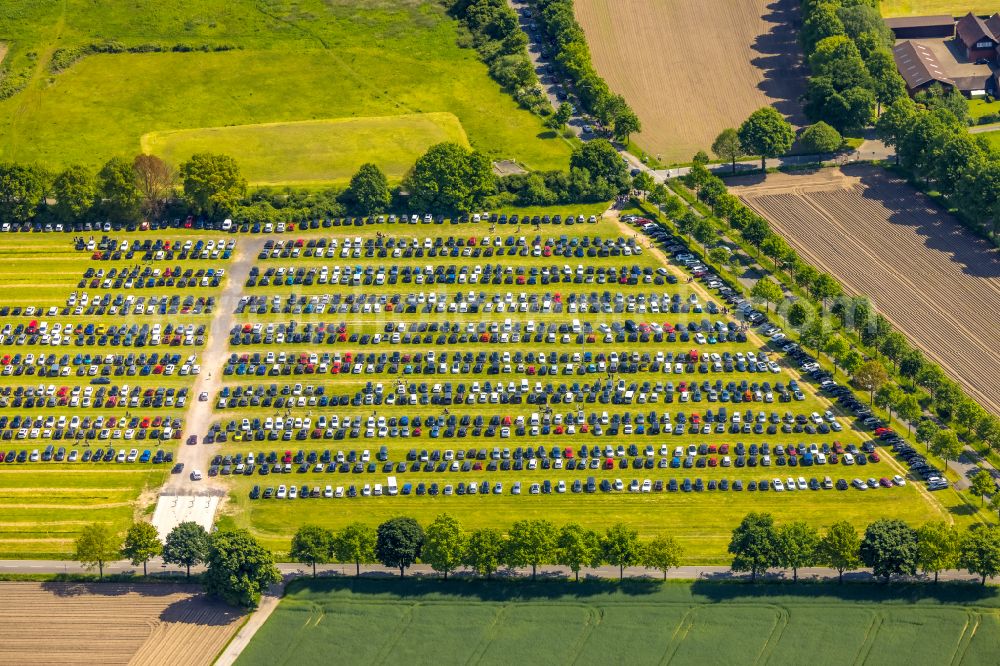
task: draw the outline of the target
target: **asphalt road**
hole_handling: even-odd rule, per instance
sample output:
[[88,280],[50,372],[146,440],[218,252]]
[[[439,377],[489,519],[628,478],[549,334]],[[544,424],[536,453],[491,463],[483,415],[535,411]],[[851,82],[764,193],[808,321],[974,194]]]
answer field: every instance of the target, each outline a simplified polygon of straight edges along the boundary
[[[0,560],[0,574],[68,574],[93,573],[77,562],[50,560]],[[721,580],[739,580],[748,578],[749,574],[733,574],[727,566],[682,566],[668,572],[667,578],[679,580],[714,579]],[[355,574],[355,565],[351,563],[331,563],[317,566],[318,574],[351,576]],[[836,569],[812,567],[799,570],[799,579],[821,580],[838,578]],[[581,571],[581,578],[615,579],[620,575],[617,566],[603,566],[596,568],[587,568]],[[279,563],[277,566],[286,579],[312,575],[311,567],[295,563]],[[148,563],[149,575],[183,575],[185,569],[164,564],[158,557]],[[104,574],[141,574],[142,569],[124,560],[105,564]],[[572,573],[566,566],[544,565],[538,568],[539,578],[572,578]],[[365,563],[361,568],[362,575],[369,577],[398,577],[398,570]],[[979,577],[960,570],[941,571],[940,580],[947,581],[979,582]],[[662,578],[662,573],[641,567],[625,567],[625,576],[631,578]],[[427,564],[417,564],[407,570],[407,576],[439,576]],[[845,580],[860,581],[874,580],[869,570],[863,569],[845,574]],[[503,570],[495,577],[530,576],[530,567],[513,570]],[[765,577],[772,580],[792,579],[791,570],[773,570]],[[919,575],[910,580],[920,581],[933,578]],[[457,572],[455,576],[470,576],[469,572]],[[193,567],[192,573],[201,572],[203,567]]]

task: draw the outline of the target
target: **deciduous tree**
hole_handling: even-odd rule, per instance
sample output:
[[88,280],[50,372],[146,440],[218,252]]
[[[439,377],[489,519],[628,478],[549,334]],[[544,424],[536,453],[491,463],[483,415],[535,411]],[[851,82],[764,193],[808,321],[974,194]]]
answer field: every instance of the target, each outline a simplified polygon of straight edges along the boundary
[[446,581],[449,572],[453,571],[461,565],[466,549],[466,538],[458,520],[448,513],[442,513],[434,519],[425,531],[425,541],[420,558],[435,570],[441,572]]
[[625,567],[634,565],[638,562],[641,555],[641,546],[638,536],[638,532],[623,523],[617,523],[608,529],[601,540],[604,561],[619,567],[620,571],[620,579],[623,579]]
[[532,580],[536,578],[538,565],[549,563],[555,560],[557,531],[553,524],[546,520],[527,520],[515,521],[511,527],[508,535],[507,564],[512,567],[531,566],[532,570]]
[[209,535],[201,525],[191,520],[177,524],[167,535],[162,552],[163,561],[170,564],[175,564],[186,567],[187,576],[189,579],[191,567],[206,561],[210,548],[210,542]]
[[471,568],[479,575],[490,579],[492,575],[502,564],[506,549],[506,541],[501,531],[491,528],[480,528],[470,533],[462,564]]
[[916,532],[903,521],[891,519],[879,519],[868,525],[861,543],[860,556],[863,563],[872,569],[875,576],[884,577],[887,582],[892,575],[913,575],[916,571],[918,554]]
[[99,568],[99,578],[103,580],[103,569],[105,564],[110,561],[114,561],[119,556],[121,541],[107,525],[100,523],[93,523],[84,527],[75,544],[74,559],[82,564],[88,569]]
[[683,555],[683,550],[676,540],[672,536],[660,535],[643,545],[640,560],[642,565],[648,569],[654,569],[662,572],[664,581],[666,580],[668,571],[679,566]]
[[150,523],[140,521],[133,524],[128,530],[121,548],[121,556],[129,560],[135,566],[141,563],[143,567],[143,576],[147,575],[147,564],[149,560],[162,552],[162,544],[159,539],[157,529]]
[[378,525],[375,552],[378,561],[387,567],[399,569],[401,578],[405,575],[405,570],[411,566],[421,555],[425,540],[424,531],[414,518],[406,517],[395,517]]
[[206,563],[207,569],[203,579],[206,592],[211,595],[220,598],[231,605],[249,608],[256,608],[264,591],[272,584],[281,581],[281,575],[274,563],[273,555],[267,550],[245,529],[217,532],[210,538],[210,548]]
[[765,302],[768,312],[770,303],[777,303],[783,296],[783,292],[780,286],[768,278],[765,277],[758,280],[751,290],[751,297]]
[[870,393],[870,404],[874,404],[874,394],[880,387],[888,381],[888,374],[882,364],[874,360],[870,360],[865,362],[852,373],[854,382],[858,387]]
[[315,525],[302,525],[293,536],[289,553],[289,557],[295,561],[312,566],[312,576],[315,578],[317,564],[329,562],[333,547],[333,535],[329,530]]
[[838,521],[831,526],[821,540],[819,547],[820,560],[824,563],[838,571],[839,582],[843,583],[843,575],[845,571],[849,571],[857,568],[861,565],[860,552],[861,541],[856,529],[849,521]]
[[743,152],[750,155],[759,155],[761,159],[761,165],[762,171],[766,171],[766,159],[779,157],[789,151],[794,140],[794,132],[790,124],[773,107],[763,107],[751,114],[738,130],[738,134]]
[[348,188],[345,192],[345,198],[359,214],[367,216],[383,212],[389,205],[391,201],[391,194],[386,176],[378,166],[372,163],[367,163],[362,165],[352,177]]
[[751,512],[745,516],[741,522],[733,531],[728,551],[733,557],[731,568],[734,572],[750,572],[752,582],[756,582],[756,577],[777,564],[779,551],[777,531],[774,526],[773,518],[770,514]]
[[937,521],[926,524],[916,529],[917,543],[917,564],[924,573],[934,573],[934,583],[938,582],[939,572],[950,568],[955,565],[957,558],[959,541],[958,534],[954,527],[942,521]]
[[205,153],[196,153],[180,169],[185,197],[193,210],[212,219],[218,219],[232,212],[246,193],[247,183],[236,161],[228,155]]
[[576,523],[569,523],[560,528],[556,544],[556,563],[569,567],[578,582],[580,570],[585,566],[594,567],[599,566],[602,560],[602,550],[600,537],[594,531],[586,529]]
[[711,147],[712,152],[720,159],[725,160],[731,163],[732,173],[736,174],[736,162],[743,155],[739,134],[735,128],[723,129],[715,139]]
[[334,534],[332,541],[333,553],[340,562],[353,562],[356,566],[356,576],[360,576],[360,563],[372,563],[376,561],[376,554],[375,549],[377,541],[376,530],[370,526],[359,522],[355,522],[347,525]]
[[94,176],[88,168],[80,165],[75,165],[67,168],[57,175],[53,181],[52,192],[56,200],[54,211],[58,219],[70,223],[80,220],[92,210],[97,194],[97,186]]
[[793,572],[793,581],[797,581],[797,573],[799,568],[812,566],[817,563],[820,538],[816,529],[803,521],[796,521],[790,524],[783,526],[777,530],[777,560],[779,565],[785,568],[791,568]]
[[994,526],[979,526],[966,532],[961,539],[959,549],[958,566],[974,574],[981,576],[982,585],[986,584],[988,578],[1000,575],[1000,527]]
[[133,172],[141,203],[140,206],[143,214],[150,219],[155,219],[161,214],[165,205],[173,194],[177,179],[176,170],[167,162],[155,155],[141,154],[136,156],[133,162]]

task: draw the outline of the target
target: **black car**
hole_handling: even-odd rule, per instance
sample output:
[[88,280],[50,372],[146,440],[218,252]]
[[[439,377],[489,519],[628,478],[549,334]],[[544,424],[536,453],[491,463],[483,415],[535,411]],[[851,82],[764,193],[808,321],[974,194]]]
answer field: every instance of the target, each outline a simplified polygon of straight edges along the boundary
[[253,500],[260,498],[261,494],[261,490],[259,485],[254,485],[249,494],[249,498]]
[[179,474],[183,472],[184,467],[184,463],[179,463],[175,464],[171,471],[172,474]]

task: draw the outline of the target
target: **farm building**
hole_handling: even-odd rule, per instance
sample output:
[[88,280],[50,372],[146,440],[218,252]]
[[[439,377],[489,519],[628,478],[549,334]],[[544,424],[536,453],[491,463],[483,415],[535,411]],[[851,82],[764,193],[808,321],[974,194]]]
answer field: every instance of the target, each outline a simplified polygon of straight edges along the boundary
[[893,49],[893,55],[898,70],[906,83],[908,92],[912,95],[936,83],[940,84],[946,87],[955,87],[955,81],[946,75],[935,53],[926,45],[919,42],[906,40],[896,44]]
[[953,37],[955,32],[955,19],[950,15],[936,15],[932,16],[899,17],[885,19],[885,24],[891,29],[898,40],[926,38],[943,38]]
[[982,19],[971,12],[958,21],[956,25],[956,38],[964,46],[966,58],[971,61],[979,60],[984,58],[992,60],[996,59],[998,44],[1000,44],[1000,14],[995,14],[987,19]]

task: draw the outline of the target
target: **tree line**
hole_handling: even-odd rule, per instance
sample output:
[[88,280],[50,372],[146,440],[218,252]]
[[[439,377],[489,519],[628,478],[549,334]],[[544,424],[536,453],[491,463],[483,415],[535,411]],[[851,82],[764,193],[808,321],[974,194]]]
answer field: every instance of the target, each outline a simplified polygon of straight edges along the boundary
[[583,29],[576,20],[572,0],[528,0],[534,16],[547,37],[547,43],[554,46],[556,67],[565,78],[572,82],[574,90],[583,108],[611,130],[617,140],[627,143],[629,135],[641,131],[641,122],[622,95],[613,93],[593,66],[589,49]]
[[800,39],[811,72],[802,101],[805,114],[812,122],[823,121],[840,132],[857,131],[870,125],[881,108],[907,97],[905,82],[897,71],[891,49],[895,38],[882,19],[878,0],[802,0],[803,22]]
[[[909,429],[917,428],[917,440],[946,461],[958,459],[962,448],[961,439],[1000,450],[1000,420],[966,395],[961,388],[888,322],[884,316],[876,312],[868,298],[847,296],[837,279],[802,260],[783,238],[771,230],[767,220],[729,193],[722,179],[712,174],[699,160],[682,180],[711,214],[701,216],[668,193],[655,200],[681,233],[702,243],[707,259],[725,267],[733,260],[726,250],[707,247],[725,230],[772,261],[775,277],[801,290],[807,298],[785,299],[782,286],[767,276],[754,284],[750,295],[768,308],[776,303],[791,328],[798,332],[802,346],[827,355],[838,369],[848,373],[856,387],[868,393],[869,401],[901,418]],[[953,431],[939,427],[933,420],[924,417],[928,410]],[[882,116],[890,115],[895,105]]]
[[301,526],[292,538],[289,556],[292,560],[311,566],[315,577],[317,564],[337,561],[356,564],[356,575],[360,575],[360,564],[377,563],[399,570],[401,578],[410,566],[419,561],[428,565],[447,579],[448,575],[464,567],[487,580],[502,568],[531,567],[533,580],[540,565],[556,564],[570,568],[577,581],[582,568],[594,568],[607,564],[619,567],[620,578],[624,577],[624,568],[637,565],[662,572],[665,580],[668,571],[680,565],[684,553],[676,540],[669,536],[660,536],[650,540],[641,540],[637,531],[622,523],[616,523],[603,532],[587,529],[576,523],[569,523],[560,527],[545,519],[516,520],[506,533],[487,527],[466,531],[454,516],[443,512],[425,527],[409,516],[392,518],[375,527],[359,522],[352,523],[337,531],[313,525]]
[[207,593],[235,606],[256,607],[268,586],[282,579],[274,563],[273,557],[246,529],[220,530],[210,534],[196,522],[183,522],[174,527],[164,541],[160,541],[156,528],[146,521],[132,524],[123,538],[104,524],[96,523],[86,526],[76,541],[74,558],[89,568],[98,568],[101,580],[105,564],[124,558],[136,566],[143,564],[143,574],[147,575],[147,564],[153,557],[162,556],[163,562],[185,567],[189,579],[191,567],[206,564],[206,571],[200,579]]
[[[527,52],[527,37],[520,27],[517,13],[503,0],[456,0],[448,10],[468,31],[467,41],[479,54],[484,63],[488,66],[490,75],[522,106],[539,115],[550,115],[553,109],[541,89],[536,72]],[[466,45],[466,39],[460,39],[460,45]]]
[[771,514],[752,512],[747,514],[733,531],[728,551],[733,557],[731,567],[732,571],[750,573],[752,581],[772,568],[791,569],[797,582],[798,569],[817,566],[829,567],[836,570],[842,582],[844,573],[866,566],[872,570],[873,575],[888,582],[892,576],[914,576],[918,570],[927,575],[933,574],[936,584],[940,571],[958,568],[979,576],[984,586],[988,578],[1000,575],[1000,526],[977,525],[963,531],[943,521],[930,522],[915,528],[900,520],[882,518],[870,523],[861,536],[849,521],[837,521],[823,533],[801,520],[777,527]]
[[177,169],[155,155],[138,155],[132,160],[114,157],[96,172],[76,164],[55,174],[35,165],[0,163],[0,223],[107,221],[125,224],[191,214],[218,221],[226,217],[249,223],[302,220],[381,213],[392,209],[422,212],[461,213],[510,205],[544,205],[562,203],[606,201],[628,191],[632,183],[627,166],[609,142],[600,138],[577,147],[571,157],[568,169],[497,177],[487,154],[451,142],[436,144],[419,157],[398,187],[391,187],[384,172],[375,164],[366,163],[353,175],[347,187],[306,190],[263,188],[250,190],[237,162],[228,155],[205,153],[195,154]]

